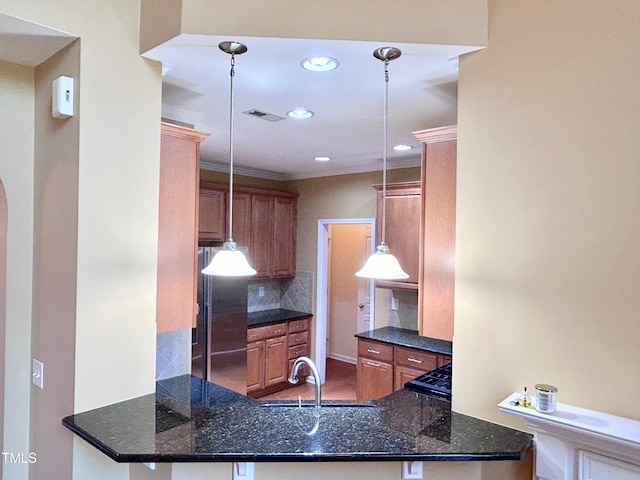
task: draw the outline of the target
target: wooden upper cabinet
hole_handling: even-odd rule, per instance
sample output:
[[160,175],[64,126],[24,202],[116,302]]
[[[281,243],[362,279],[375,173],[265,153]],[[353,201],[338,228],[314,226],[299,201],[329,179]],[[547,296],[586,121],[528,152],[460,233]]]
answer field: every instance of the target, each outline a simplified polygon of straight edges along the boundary
[[209,134],[162,122],[161,130],[158,237],[157,290],[157,332],[163,332],[193,327],[195,320],[196,290],[196,278],[194,274],[197,264],[198,210],[199,158],[199,145]]
[[225,241],[226,223],[226,204],[224,191],[209,189],[201,189],[199,196],[199,239],[211,241]]
[[[246,193],[240,193],[234,192],[233,197],[233,222],[232,226],[233,230],[231,236],[238,246],[244,247],[248,247],[250,243],[251,213],[251,195]],[[227,192],[225,196],[228,204],[228,193]],[[226,225],[225,231],[229,228]],[[231,235],[227,235],[225,240]]]
[[297,202],[296,198],[288,197],[275,197],[273,211],[273,275],[278,277],[285,276],[294,276],[296,267],[297,214]]
[[[232,237],[239,247],[248,247],[248,259],[250,264],[258,273],[251,278],[294,277],[296,268],[297,204],[297,194],[288,192],[275,191],[239,186],[234,186]],[[201,182],[200,187],[200,205],[199,238],[203,240],[224,242],[229,238],[228,227],[228,185]]]
[[[406,182],[404,183],[388,184],[386,188],[386,229],[385,242],[393,255],[397,258],[404,271],[409,275],[409,279],[394,281],[377,281],[376,286],[383,287],[417,290],[419,278],[420,228],[421,218],[421,182]],[[378,192],[378,204],[376,232],[376,244],[380,243],[382,236],[382,210],[383,198],[382,185],[373,186]]]
[[413,134],[423,143],[422,156],[422,220],[420,234],[420,257],[418,321],[420,335],[448,340],[453,340],[454,295],[455,291],[455,231],[456,209],[456,168],[457,130],[456,125],[417,132]]
[[256,275],[251,278],[269,277],[272,275],[273,265],[272,246],[273,230],[273,196],[255,194],[251,196],[251,218],[250,241],[250,250],[249,254],[251,266],[257,271]]

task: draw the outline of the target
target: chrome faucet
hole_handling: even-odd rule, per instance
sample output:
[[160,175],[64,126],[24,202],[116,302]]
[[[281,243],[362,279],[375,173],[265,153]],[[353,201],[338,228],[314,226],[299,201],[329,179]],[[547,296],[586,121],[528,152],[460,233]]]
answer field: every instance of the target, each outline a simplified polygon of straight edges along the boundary
[[289,383],[295,384],[299,382],[298,373],[300,366],[304,363],[308,365],[311,371],[312,375],[314,379],[315,387],[315,403],[316,411],[320,411],[319,410],[321,403],[321,387],[320,376],[316,367],[314,363],[310,358],[302,356],[296,359],[292,367],[292,370],[288,379]]

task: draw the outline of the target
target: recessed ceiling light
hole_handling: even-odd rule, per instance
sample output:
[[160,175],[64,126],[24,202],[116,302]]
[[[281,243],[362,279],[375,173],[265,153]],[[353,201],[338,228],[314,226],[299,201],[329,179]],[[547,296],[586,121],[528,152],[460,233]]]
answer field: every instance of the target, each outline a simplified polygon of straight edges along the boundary
[[326,156],[316,156],[314,159],[314,160],[322,162],[325,162],[330,160],[330,157]]
[[409,145],[403,144],[398,144],[400,145],[395,145],[393,148],[393,150],[398,151],[406,151],[412,149],[413,147]]
[[339,66],[339,62],[335,59],[331,57],[323,56],[318,56],[316,57],[310,57],[303,60],[300,63],[302,67],[310,71],[322,72],[323,71],[329,71],[335,69]]
[[311,117],[315,114],[312,111],[303,109],[298,109],[291,111],[287,112],[287,114],[290,118],[297,119],[306,119]]

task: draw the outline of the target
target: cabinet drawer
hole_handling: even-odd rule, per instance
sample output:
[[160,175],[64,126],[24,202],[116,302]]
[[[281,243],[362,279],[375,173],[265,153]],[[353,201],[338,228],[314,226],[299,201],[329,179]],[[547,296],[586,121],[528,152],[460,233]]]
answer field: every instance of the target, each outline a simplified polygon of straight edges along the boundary
[[304,356],[308,356],[309,354],[309,348],[308,344],[301,344],[303,345],[289,346],[288,353],[288,358],[291,359],[296,359],[299,357]]
[[375,342],[359,339],[358,344],[358,356],[376,360],[379,361],[391,363],[393,360],[393,346],[377,342]]
[[287,333],[287,327],[286,323],[276,323],[278,324],[268,325],[257,327],[251,328],[247,330],[247,341],[252,342],[265,339],[283,335]]
[[438,367],[442,366],[446,364],[451,363],[452,360],[450,356],[444,355],[438,355]]
[[395,358],[394,363],[397,365],[401,365],[425,372],[432,370],[438,367],[438,358],[437,354],[430,353],[418,350],[395,346]]
[[293,333],[303,331],[307,331],[309,328],[309,319],[308,318],[304,319],[303,319],[291,321],[290,320],[288,329],[289,333]]
[[297,333],[289,334],[288,340],[290,346],[303,344],[308,342],[308,332],[304,331],[306,332],[301,332]]

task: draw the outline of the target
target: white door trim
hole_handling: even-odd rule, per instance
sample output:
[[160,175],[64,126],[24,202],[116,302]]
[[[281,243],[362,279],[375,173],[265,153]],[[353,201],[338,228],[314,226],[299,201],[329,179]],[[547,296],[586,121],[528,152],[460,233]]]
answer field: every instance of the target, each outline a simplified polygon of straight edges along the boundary
[[[326,349],[327,327],[327,303],[328,271],[327,267],[328,261],[328,228],[330,224],[367,224],[371,226],[371,239],[375,238],[376,218],[357,218],[355,219],[318,219],[318,226],[317,263],[317,281],[315,322],[316,326],[315,335],[315,362],[321,378],[321,383],[325,383],[326,371]],[[374,325],[374,303],[372,300],[371,309],[371,329],[375,328]],[[370,294],[372,299],[374,298],[374,291],[375,287],[374,282],[371,282],[371,290]],[[372,240],[371,253],[375,253],[375,242]]]

